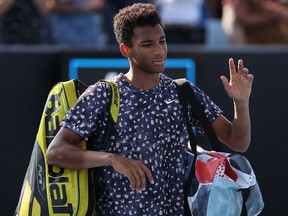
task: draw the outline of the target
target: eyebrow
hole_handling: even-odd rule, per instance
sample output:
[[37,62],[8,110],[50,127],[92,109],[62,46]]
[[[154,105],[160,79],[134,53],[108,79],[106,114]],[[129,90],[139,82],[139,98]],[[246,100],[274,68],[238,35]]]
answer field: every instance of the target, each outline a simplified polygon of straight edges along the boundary
[[[145,43],[149,43],[153,41],[154,40],[147,39],[149,40],[144,40],[140,42],[140,44]],[[164,35],[158,40],[161,40],[166,39],[166,35]]]

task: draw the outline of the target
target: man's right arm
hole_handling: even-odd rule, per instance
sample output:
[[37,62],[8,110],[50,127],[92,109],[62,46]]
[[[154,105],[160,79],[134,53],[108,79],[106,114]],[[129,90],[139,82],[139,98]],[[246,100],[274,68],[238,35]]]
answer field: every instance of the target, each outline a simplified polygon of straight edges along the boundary
[[64,168],[73,169],[77,169],[97,167],[104,166],[110,164],[111,154],[103,152],[89,151],[78,147],[75,145],[83,140],[79,135],[72,131],[68,129],[62,127],[54,138],[51,142],[46,152],[47,162],[52,165],[56,165]]
[[64,168],[73,169],[80,169],[96,167],[107,166],[111,166],[118,172],[124,175],[129,179],[132,190],[140,191],[144,189],[146,185],[146,176],[151,184],[154,183],[152,174],[149,168],[148,168],[140,161],[128,158],[123,157],[119,155],[111,153],[96,151],[91,151],[79,148],[75,145],[83,140],[79,135],[68,129],[62,127],[51,142],[48,148],[46,153],[47,163],[51,165],[56,165]]

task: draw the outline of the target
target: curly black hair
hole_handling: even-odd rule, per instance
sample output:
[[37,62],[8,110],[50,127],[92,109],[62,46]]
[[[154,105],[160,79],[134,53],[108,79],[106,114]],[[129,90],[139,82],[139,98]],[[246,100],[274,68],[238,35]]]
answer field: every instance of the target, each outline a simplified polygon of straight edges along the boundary
[[153,4],[147,3],[134,3],[134,4],[123,8],[119,10],[119,11],[114,17],[114,23],[113,28],[114,26],[114,32],[116,39],[119,44],[123,43],[129,47],[132,47],[132,43],[133,31],[135,27],[154,26],[158,24],[162,25],[161,24],[161,19],[159,15],[158,11]]

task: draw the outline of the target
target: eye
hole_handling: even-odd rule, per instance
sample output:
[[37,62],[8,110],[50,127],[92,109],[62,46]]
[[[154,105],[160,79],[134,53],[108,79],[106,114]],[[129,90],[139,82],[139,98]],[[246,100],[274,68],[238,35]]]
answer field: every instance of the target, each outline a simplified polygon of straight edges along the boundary
[[144,47],[148,47],[152,44],[150,43],[143,43],[142,46]]
[[162,39],[160,41],[161,45],[162,44],[166,43],[166,38]]

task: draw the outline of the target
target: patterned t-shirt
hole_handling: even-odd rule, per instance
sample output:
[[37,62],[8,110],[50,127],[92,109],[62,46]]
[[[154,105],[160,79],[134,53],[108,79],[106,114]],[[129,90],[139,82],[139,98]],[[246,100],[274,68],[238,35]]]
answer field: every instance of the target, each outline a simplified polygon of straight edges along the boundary
[[[99,202],[98,200],[99,215],[103,215],[107,216],[112,215],[138,215],[145,216],[166,215],[177,216],[184,215],[184,197],[183,190],[185,151],[187,150],[188,136],[186,128],[186,124],[181,113],[181,107],[179,103],[176,86],[172,80],[162,73],[160,76],[160,84],[149,90],[142,90],[134,87],[126,81],[123,74],[119,74],[115,79],[119,86],[120,96],[120,107],[118,120],[110,139],[110,143],[108,151],[130,158],[142,161],[152,172],[155,184],[152,185],[148,182],[144,191],[138,192],[131,190],[128,178],[121,174],[116,172],[111,166],[101,167],[100,171],[99,188]],[[109,98],[110,92],[105,83],[98,82],[87,89],[72,109],[68,111],[61,125],[66,128],[71,129],[85,139],[88,139],[90,134],[96,129],[100,137],[103,134],[107,119],[106,108]],[[205,112],[211,123],[223,112],[209,98],[203,91],[191,83],[192,87],[196,93],[198,99],[204,104],[206,108]],[[188,114],[194,125],[193,114]]]

